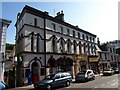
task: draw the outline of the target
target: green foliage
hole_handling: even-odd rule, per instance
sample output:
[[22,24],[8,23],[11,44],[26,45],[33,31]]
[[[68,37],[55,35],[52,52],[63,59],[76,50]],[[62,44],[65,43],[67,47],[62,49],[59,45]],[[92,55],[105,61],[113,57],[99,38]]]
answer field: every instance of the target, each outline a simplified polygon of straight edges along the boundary
[[12,44],[6,43],[6,50],[13,50],[14,46],[14,44]]

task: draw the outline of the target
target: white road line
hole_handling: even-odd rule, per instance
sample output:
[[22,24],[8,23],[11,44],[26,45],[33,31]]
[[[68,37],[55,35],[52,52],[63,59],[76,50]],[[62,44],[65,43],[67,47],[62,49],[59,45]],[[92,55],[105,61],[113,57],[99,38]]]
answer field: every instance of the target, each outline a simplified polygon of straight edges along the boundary
[[93,88],[97,88],[99,87],[95,87]]
[[100,85],[103,86],[105,86],[105,84]]

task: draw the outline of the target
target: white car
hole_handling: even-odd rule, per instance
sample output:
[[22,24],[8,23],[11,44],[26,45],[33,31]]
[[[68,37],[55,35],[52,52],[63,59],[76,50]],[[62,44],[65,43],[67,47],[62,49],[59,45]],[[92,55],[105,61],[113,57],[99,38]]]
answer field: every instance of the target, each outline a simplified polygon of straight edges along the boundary
[[103,75],[113,75],[114,74],[114,70],[110,68],[109,69],[105,69],[103,72]]
[[4,90],[5,89],[5,85],[3,81],[0,81],[0,90]]
[[94,81],[95,77],[95,76],[92,70],[89,69],[87,70],[82,71],[76,75],[75,80],[76,82],[85,81],[83,82],[93,79]]

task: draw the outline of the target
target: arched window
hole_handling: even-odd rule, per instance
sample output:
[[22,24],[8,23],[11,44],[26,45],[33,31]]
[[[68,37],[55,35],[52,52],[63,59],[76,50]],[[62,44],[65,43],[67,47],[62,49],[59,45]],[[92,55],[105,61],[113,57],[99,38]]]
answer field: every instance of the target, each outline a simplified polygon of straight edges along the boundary
[[61,38],[60,43],[60,52],[63,53],[65,52],[65,42],[63,38]]
[[34,32],[32,32],[31,35],[31,51],[34,51],[34,46],[33,48],[34,44]]
[[71,42],[69,38],[67,44],[67,49],[68,53],[71,53]]
[[40,36],[38,32],[37,37],[37,52],[39,52],[40,44],[40,40],[39,36]]
[[57,52],[57,40],[56,42],[57,38],[54,36],[52,40],[52,50],[53,52]]
[[91,45],[87,44],[88,49],[88,53],[90,56],[90,46]]
[[82,52],[82,48],[81,50],[82,46],[80,41],[79,43],[79,54],[83,53]]
[[86,54],[86,45],[87,44],[83,43],[84,54]]
[[75,40],[73,41],[74,49],[74,53],[77,53],[77,44]]

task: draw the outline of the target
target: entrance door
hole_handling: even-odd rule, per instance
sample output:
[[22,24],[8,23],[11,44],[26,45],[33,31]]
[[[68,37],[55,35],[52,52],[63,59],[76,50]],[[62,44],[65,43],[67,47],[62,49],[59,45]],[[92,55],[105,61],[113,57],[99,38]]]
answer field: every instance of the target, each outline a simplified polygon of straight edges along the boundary
[[34,83],[39,80],[39,68],[37,62],[33,62],[32,67],[32,83]]

